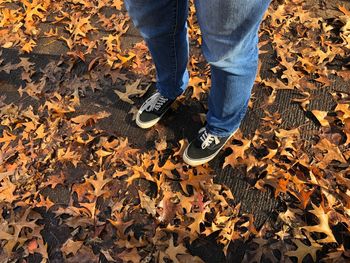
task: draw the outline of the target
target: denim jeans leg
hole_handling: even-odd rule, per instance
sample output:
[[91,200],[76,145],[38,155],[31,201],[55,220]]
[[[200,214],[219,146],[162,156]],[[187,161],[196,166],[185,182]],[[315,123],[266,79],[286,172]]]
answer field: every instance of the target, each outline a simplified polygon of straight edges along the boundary
[[201,29],[203,41],[202,48],[203,53],[211,68],[211,72],[212,84],[209,96],[207,119],[207,128],[210,133],[219,136],[228,136],[238,128],[245,114],[256,75],[258,63],[258,31],[263,15],[268,7],[270,0],[195,0],[198,20]]
[[132,19],[134,24],[139,30],[142,36],[145,40],[150,51],[156,68],[157,76],[157,81],[156,85],[159,92],[167,98],[174,99],[183,93],[187,86],[189,79],[187,68],[189,47],[188,48],[187,28],[188,0],[125,0],[124,2],[129,14]]

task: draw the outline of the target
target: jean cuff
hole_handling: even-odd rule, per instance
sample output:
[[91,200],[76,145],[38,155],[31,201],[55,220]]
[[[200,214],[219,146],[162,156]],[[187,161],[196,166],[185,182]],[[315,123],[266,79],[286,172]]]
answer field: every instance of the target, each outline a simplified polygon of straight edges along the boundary
[[239,125],[230,132],[224,131],[226,132],[222,132],[214,131],[216,130],[212,128],[208,125],[206,125],[206,128],[207,132],[215,136],[220,137],[226,137],[230,136],[239,129]]

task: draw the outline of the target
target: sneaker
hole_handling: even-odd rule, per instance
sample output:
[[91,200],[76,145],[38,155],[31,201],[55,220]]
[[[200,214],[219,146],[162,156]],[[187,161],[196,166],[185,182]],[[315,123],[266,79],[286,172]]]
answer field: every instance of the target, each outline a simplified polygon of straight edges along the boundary
[[199,130],[197,138],[192,141],[187,147],[184,152],[183,157],[184,162],[192,166],[197,166],[208,162],[214,158],[219,152],[230,138],[234,135],[235,132],[228,136],[224,137],[219,137],[208,133],[205,127]]
[[167,98],[163,96],[158,92],[156,92],[144,102],[137,113],[136,118],[136,124],[140,127],[145,129],[151,127],[157,123],[170,107],[171,105],[175,100],[172,100]]

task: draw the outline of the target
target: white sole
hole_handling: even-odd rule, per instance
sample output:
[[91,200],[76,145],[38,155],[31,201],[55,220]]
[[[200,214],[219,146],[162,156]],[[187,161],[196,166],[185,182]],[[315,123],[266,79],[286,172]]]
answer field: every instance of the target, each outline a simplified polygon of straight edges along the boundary
[[139,117],[140,114],[138,112],[136,118],[136,123],[140,128],[145,129],[151,128],[153,126],[160,120],[163,115],[162,116],[155,119],[151,121],[147,122],[142,122]]
[[238,129],[237,130],[233,132],[223,145],[214,153],[208,157],[199,159],[192,159],[187,155],[188,147],[185,150],[183,154],[183,161],[187,164],[191,166],[198,166],[206,163],[210,161],[215,158],[215,157],[225,145],[232,137],[236,132]]
[[141,128],[146,129],[150,128],[155,125],[155,124],[159,122],[159,121],[170,108],[169,106],[169,109],[168,109],[159,117],[151,121],[147,122],[142,122],[139,117],[140,115],[139,111],[136,116],[136,124]]
[[187,164],[191,166],[198,166],[206,163],[212,160],[218,153],[221,150],[222,146],[219,150],[210,156],[209,157],[200,159],[194,160],[189,157],[188,158],[187,151],[187,147],[186,150],[184,152],[183,157],[183,161]]

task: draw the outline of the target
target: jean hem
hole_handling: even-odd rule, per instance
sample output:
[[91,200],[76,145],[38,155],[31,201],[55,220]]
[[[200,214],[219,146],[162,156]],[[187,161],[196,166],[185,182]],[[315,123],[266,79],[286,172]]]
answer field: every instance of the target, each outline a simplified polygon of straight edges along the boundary
[[206,125],[206,129],[208,133],[218,137],[226,137],[230,136],[234,133],[239,129],[239,126],[231,132],[226,132],[220,133],[222,132],[216,132],[212,130],[207,126]]

